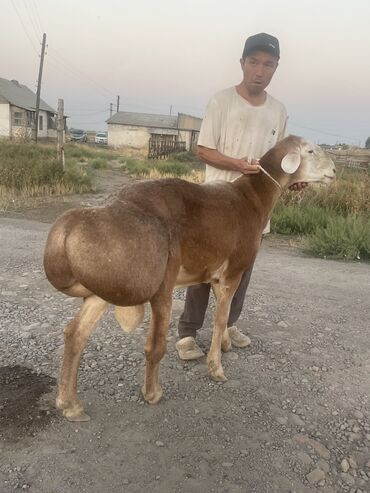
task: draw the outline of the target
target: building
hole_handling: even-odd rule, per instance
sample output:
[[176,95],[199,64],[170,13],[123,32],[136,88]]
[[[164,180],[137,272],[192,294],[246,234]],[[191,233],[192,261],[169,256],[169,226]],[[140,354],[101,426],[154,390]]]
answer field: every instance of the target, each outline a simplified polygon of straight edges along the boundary
[[[17,81],[0,78],[0,137],[11,138],[31,138],[35,119],[36,95],[26,86],[21,84]],[[40,98],[40,106],[38,128],[38,138],[56,138],[56,111]]]
[[197,142],[202,119],[200,118],[180,113],[176,116],[127,112],[118,112],[107,120],[108,128],[108,145],[115,147],[123,147],[132,149],[151,158],[162,158],[173,152],[193,149]]

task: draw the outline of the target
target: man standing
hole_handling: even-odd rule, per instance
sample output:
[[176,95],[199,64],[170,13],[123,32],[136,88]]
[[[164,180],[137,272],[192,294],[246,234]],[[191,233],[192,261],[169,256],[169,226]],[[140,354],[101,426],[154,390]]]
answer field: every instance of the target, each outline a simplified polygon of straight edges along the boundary
[[[257,160],[285,136],[287,114],[284,105],[265,92],[277,68],[280,56],[279,41],[274,37],[265,33],[260,33],[246,39],[240,62],[244,78],[241,83],[218,93],[210,100],[202,124],[198,141],[198,155],[206,164],[206,182],[214,180],[233,181],[241,175],[258,173]],[[202,327],[208,303],[211,284],[200,284],[187,288],[184,311],[180,318],[178,329],[180,340],[175,344],[180,358],[184,360],[196,359],[205,355],[195,341],[196,331]],[[235,325],[240,315],[252,271],[251,267],[243,276],[232,301],[228,323],[228,329],[232,345],[236,347],[247,347],[251,342],[248,336],[239,331]],[[264,233],[269,232],[269,224],[267,224]]]

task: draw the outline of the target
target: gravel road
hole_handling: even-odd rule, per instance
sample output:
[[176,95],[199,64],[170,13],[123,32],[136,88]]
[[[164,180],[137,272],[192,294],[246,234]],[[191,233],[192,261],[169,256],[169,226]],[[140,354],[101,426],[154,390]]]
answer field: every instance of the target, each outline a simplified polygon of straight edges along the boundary
[[[0,492],[5,493],[21,490],[37,493],[136,493],[240,492],[247,493],[370,492],[370,418],[369,395],[370,385],[369,302],[370,264],[327,261],[305,257],[298,250],[269,239],[265,241],[257,261],[246,303],[239,325],[252,338],[252,346],[222,355],[227,382],[220,385],[208,379],[205,359],[193,362],[181,362],[175,353],[176,325],[183,303],[183,291],[175,292],[173,319],[168,339],[168,352],[162,362],[161,377],[165,396],[157,406],[147,406],[140,393],[144,368],[143,347],[147,322],[131,335],[123,334],[110,311],[91,338],[84,354],[79,377],[81,397],[92,420],[87,423],[79,424],[66,422],[53,407],[63,344],[63,327],[76,311],[79,301],[62,296],[48,284],[42,269],[42,251],[50,224],[21,217],[0,217],[0,337]],[[212,330],[205,328],[199,335],[200,346],[208,350]],[[207,316],[206,327],[211,326],[213,304]]]

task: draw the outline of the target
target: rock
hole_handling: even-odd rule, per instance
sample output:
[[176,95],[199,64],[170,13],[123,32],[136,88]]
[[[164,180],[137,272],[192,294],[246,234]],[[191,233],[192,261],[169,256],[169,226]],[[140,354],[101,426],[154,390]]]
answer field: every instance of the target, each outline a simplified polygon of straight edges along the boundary
[[341,469],[344,473],[348,472],[348,471],[350,467],[348,461],[345,459],[343,459],[341,463]]
[[304,444],[311,446],[322,458],[326,459],[330,459],[330,451],[323,445],[317,441],[313,439],[310,438],[306,435],[299,434],[299,435],[294,435],[293,440],[297,442],[297,443]]
[[341,477],[344,482],[349,486],[353,486],[355,483],[355,479],[350,474],[346,473],[341,473]]
[[305,422],[297,415],[292,413],[289,417],[289,421],[293,424],[297,426],[301,427],[305,426]]
[[321,459],[317,462],[317,466],[321,469],[326,473],[329,473],[330,469],[330,467],[329,463]]
[[307,474],[306,478],[310,484],[316,484],[325,479],[325,473],[319,468],[317,468],[313,470],[308,474]]
[[164,443],[160,441],[156,441],[155,443],[157,447],[163,447],[164,445]]
[[[302,463],[308,465],[312,463],[312,459],[311,458],[307,453],[301,451],[297,453],[297,457],[299,458]],[[324,470],[323,467],[322,469]]]
[[276,324],[280,327],[286,328],[290,326],[286,323],[287,322],[282,321],[280,321]]
[[362,412],[358,410],[355,410],[353,414],[354,414],[354,416],[358,419],[363,419],[364,416]]
[[357,464],[355,460],[351,457],[348,460],[349,464],[352,469],[357,469]]
[[229,468],[231,468],[233,465],[233,463],[229,462],[223,462],[222,465],[222,467]]

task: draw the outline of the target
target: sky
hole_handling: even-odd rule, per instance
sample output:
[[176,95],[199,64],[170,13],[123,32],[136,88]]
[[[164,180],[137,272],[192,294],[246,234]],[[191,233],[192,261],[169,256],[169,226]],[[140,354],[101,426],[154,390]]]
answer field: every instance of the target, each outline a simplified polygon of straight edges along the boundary
[[370,0],[262,0],[258,1],[233,0],[2,0],[0,37],[2,49],[0,55],[0,78],[14,79],[36,91],[43,32],[48,37],[44,65],[41,96],[52,108],[57,108],[58,97],[63,99],[69,127],[106,131],[111,102],[115,113],[118,94],[120,98],[120,111],[127,111],[174,115],[180,112],[202,117],[208,100],[217,91],[240,83],[242,75],[239,61],[246,37],[259,32],[267,32],[279,38],[281,53],[280,64],[267,91],[285,104],[289,115],[288,131],[319,143],[335,144],[341,142],[363,146],[370,133]]

